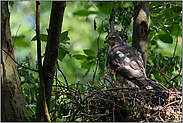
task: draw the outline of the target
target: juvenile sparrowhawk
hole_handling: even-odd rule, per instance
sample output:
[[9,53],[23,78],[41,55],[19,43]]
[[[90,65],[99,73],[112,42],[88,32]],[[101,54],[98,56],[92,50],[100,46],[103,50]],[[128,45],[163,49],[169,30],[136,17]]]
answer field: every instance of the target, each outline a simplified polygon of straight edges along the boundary
[[140,87],[144,87],[148,88],[150,86],[157,90],[164,90],[162,87],[153,81],[147,78],[144,66],[143,60],[139,51],[133,47],[132,47],[125,43],[119,35],[112,33],[106,36],[104,43],[108,43],[111,48],[108,54],[107,60],[112,70],[114,70],[116,73],[130,81],[134,83],[138,86]]

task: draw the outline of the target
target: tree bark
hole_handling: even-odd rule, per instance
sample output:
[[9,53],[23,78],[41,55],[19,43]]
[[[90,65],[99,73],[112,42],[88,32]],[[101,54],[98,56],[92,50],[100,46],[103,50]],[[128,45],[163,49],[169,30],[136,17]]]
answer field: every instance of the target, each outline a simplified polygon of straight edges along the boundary
[[134,2],[134,16],[133,29],[132,46],[136,48],[137,50],[141,52],[143,60],[144,60],[144,66],[146,66],[147,56],[147,48],[148,44],[147,40],[149,32],[149,2],[136,1],[138,2]]
[[44,80],[45,88],[46,100],[48,108],[49,110],[51,95],[52,87],[54,74],[56,69],[56,66],[59,50],[60,39],[61,31],[62,24],[64,12],[66,6],[66,2],[64,1],[59,2],[55,1],[54,1],[52,5],[51,15],[49,28],[48,33],[47,43],[46,47],[45,56],[43,64],[43,70]]
[[[11,33],[10,29],[10,25],[9,21],[10,19],[10,15],[8,7],[8,2],[1,2],[1,27],[1,43],[2,47],[1,52],[1,96],[1,112],[2,114],[1,115],[2,121],[29,121],[29,119],[27,113],[27,109],[26,109],[24,100],[21,88],[21,86],[18,73],[16,64],[15,63],[12,59],[15,59],[14,52],[14,48]],[[12,57],[11,59],[10,56]]]
[[46,101],[45,90],[44,79],[42,66],[41,53],[41,49],[40,32],[40,6],[41,2],[40,1],[36,1],[36,28],[37,44],[37,52],[38,64],[39,76],[40,80],[39,93],[37,101],[36,118],[36,120],[41,122],[46,121],[50,122],[50,119],[47,105]]

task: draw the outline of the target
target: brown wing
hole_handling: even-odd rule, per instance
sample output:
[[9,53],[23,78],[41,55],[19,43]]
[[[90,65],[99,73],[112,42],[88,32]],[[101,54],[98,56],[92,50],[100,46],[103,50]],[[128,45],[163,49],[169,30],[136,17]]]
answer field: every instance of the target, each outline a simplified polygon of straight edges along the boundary
[[121,45],[114,47],[110,50],[108,58],[110,67],[116,72],[128,79],[136,78],[137,77],[144,77],[146,76],[145,71],[143,65],[143,61],[141,57],[139,52],[133,48],[127,45]]

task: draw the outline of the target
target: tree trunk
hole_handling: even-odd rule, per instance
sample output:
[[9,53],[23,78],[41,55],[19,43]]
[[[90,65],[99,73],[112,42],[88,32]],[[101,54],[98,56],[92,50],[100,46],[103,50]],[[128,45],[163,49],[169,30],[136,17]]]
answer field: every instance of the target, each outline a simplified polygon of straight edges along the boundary
[[15,59],[14,52],[14,48],[11,33],[10,29],[10,25],[9,21],[10,19],[10,15],[8,7],[8,2],[1,2],[1,27],[1,43],[2,47],[1,54],[1,98],[1,115],[2,121],[29,121],[28,114],[27,116],[27,111],[23,97],[22,91],[16,64],[15,63],[12,59]]
[[147,56],[147,48],[148,44],[147,40],[149,32],[149,2],[145,2],[137,1],[138,2],[134,2],[134,18],[133,29],[132,46],[136,48],[137,50],[141,52],[143,60],[144,60],[144,66],[146,66]]
[[52,7],[50,22],[48,33],[47,45],[46,46],[45,56],[43,64],[44,80],[45,86],[46,96],[48,108],[49,109],[51,94],[52,86],[53,82],[53,78],[56,68],[56,66],[59,50],[60,39],[61,31],[62,24],[64,12],[66,6],[66,2],[65,1],[59,2],[54,1]]
[[[59,2],[54,1],[52,4],[52,8],[51,12],[50,23],[48,33],[47,43],[46,48],[44,60],[43,64],[43,68],[44,84],[43,86],[40,85],[40,87],[46,87],[45,88],[46,101],[48,109],[49,110],[51,95],[53,80],[54,75],[56,68],[57,59],[58,57],[60,40],[61,30],[63,18],[64,12],[66,6],[66,2],[65,1]],[[42,121],[46,120],[44,113],[41,113],[42,109],[42,104],[46,104],[43,101],[43,100],[38,99],[37,115],[37,119],[38,121]],[[39,98],[43,96],[44,96],[41,90],[39,93]],[[44,90],[43,88],[42,90]]]

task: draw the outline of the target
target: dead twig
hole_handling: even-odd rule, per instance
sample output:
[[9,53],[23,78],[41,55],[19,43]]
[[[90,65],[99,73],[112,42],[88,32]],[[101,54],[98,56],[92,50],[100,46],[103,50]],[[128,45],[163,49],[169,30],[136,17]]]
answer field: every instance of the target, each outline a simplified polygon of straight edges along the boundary
[[10,54],[3,49],[1,50],[4,51],[15,63],[23,68],[31,70],[37,72],[39,72],[39,70],[25,66],[24,66],[20,64],[13,58],[12,57]]

